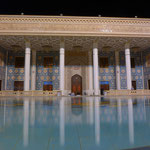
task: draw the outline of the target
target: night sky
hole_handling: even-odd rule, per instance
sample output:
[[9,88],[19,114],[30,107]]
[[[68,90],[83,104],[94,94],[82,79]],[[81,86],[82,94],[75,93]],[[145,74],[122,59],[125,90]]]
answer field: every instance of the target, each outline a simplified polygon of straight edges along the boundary
[[65,16],[96,16],[100,15],[103,17],[133,17],[137,16],[139,18],[150,18],[150,5],[144,1],[138,1],[134,2],[133,0],[127,1],[129,0],[121,0],[118,2],[114,0],[112,1],[107,0],[103,1],[97,0],[98,1],[90,0],[85,1],[81,0],[72,0],[68,1],[58,0],[51,0],[47,1],[43,0],[1,0],[0,7],[0,14],[4,14],[19,15],[23,13],[26,15],[58,15],[62,14]]

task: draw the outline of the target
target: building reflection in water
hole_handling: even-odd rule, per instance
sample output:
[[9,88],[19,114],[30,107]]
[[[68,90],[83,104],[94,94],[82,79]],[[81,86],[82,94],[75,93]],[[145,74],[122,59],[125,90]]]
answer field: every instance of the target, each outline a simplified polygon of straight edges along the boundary
[[120,126],[122,123],[122,112],[121,103],[121,99],[119,99],[117,100],[117,104],[118,118],[118,122]]
[[23,130],[23,140],[24,146],[28,146],[29,131],[29,99],[30,98],[26,97],[24,99],[24,115]]
[[6,121],[6,100],[4,100],[4,117],[3,124],[5,127]]
[[132,99],[128,99],[128,121],[129,135],[129,140],[131,144],[134,144],[134,126],[133,113],[133,103]]
[[[93,98],[89,97],[88,99],[89,107],[89,112],[88,110],[89,114],[88,116],[87,114],[87,118],[89,118],[89,121],[90,125],[93,125],[94,121],[93,114],[94,116],[93,112],[94,114],[93,109]],[[88,108],[88,107],[87,106],[87,108]]]
[[83,108],[83,104],[82,97],[72,97],[71,99],[72,113],[76,115],[78,115],[82,114]]
[[60,112],[60,123],[59,121],[60,125],[59,123],[60,131],[60,144],[63,145],[65,144],[65,99],[63,96],[60,100],[59,106]]
[[94,99],[95,105],[95,140],[97,141],[95,141],[98,146],[100,143],[100,102],[99,97],[95,97]]
[[34,126],[35,122],[35,97],[32,97],[31,102],[30,113],[31,111],[30,122],[31,126]]

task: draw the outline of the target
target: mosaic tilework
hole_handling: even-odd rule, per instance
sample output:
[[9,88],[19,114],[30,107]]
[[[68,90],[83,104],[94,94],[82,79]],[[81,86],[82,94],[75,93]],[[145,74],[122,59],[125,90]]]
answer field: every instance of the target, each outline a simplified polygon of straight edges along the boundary
[[[47,52],[40,51],[38,52],[37,53],[37,58],[36,56],[37,64],[37,68],[36,73],[37,77],[36,84],[36,89],[39,90],[43,90],[43,82],[46,81],[52,81],[53,86],[53,90],[59,90],[59,52],[55,51]],[[44,68],[43,65],[44,56],[52,56],[53,58],[53,68]]]
[[7,75],[7,90],[14,90],[14,81],[24,81],[24,68],[15,68],[15,57],[18,56],[24,56],[24,53],[23,52],[19,52],[9,51],[8,56],[8,60]]
[[[136,88],[139,89],[143,89],[143,80],[142,75],[143,77],[143,69],[142,65],[141,52],[131,52],[131,58],[132,56],[135,60],[135,68],[132,68],[131,74],[132,76],[132,80],[136,81]],[[120,71],[121,85],[121,89],[125,89],[127,88],[126,75],[125,57],[125,55],[124,51],[121,51],[120,54]]]
[[116,88],[116,84],[115,71],[115,66],[114,61],[115,63],[115,57],[114,52],[106,52],[100,51],[99,53],[99,57],[108,57],[109,65],[109,67],[107,68],[100,68],[99,71],[99,80],[102,81],[109,81],[109,85],[110,89],[114,89]]
[[[46,81],[52,81],[54,91],[55,90],[59,90],[59,52],[55,51],[48,52],[42,51],[37,51],[37,55],[36,60],[37,60],[36,77],[36,90],[43,90],[43,82]],[[13,90],[14,88],[14,81],[23,81],[24,79],[24,68],[15,68],[14,66],[15,60],[15,56],[24,56],[24,52],[19,52],[9,51],[8,58],[8,74],[7,81],[8,79],[7,86],[7,90]],[[113,51],[107,52],[100,51],[99,53],[99,57],[106,56],[109,58],[109,68],[102,69],[101,67],[99,70],[99,80],[102,81],[109,81],[110,90],[111,89],[116,89],[116,83],[115,62],[115,54]],[[143,79],[142,77],[143,71],[141,55],[141,52],[132,52],[130,57],[134,57],[136,66],[132,71],[132,80],[136,80],[137,89],[142,89],[143,87]],[[125,56],[124,51],[120,51],[120,71],[121,85],[121,89],[126,89],[126,73],[125,60]],[[43,62],[44,56],[52,56],[53,58],[54,64],[53,68],[44,68],[43,66]],[[144,76],[145,78],[144,83],[144,87],[146,87],[146,83],[148,78],[150,79],[150,68],[146,68],[145,63],[144,65]],[[3,80],[5,77],[5,69],[0,67],[0,77],[1,79],[3,75]],[[142,52],[143,57],[143,61],[144,61],[147,54],[145,51],[143,54]]]
[[148,89],[148,81],[150,78],[150,67],[147,67],[146,64],[146,56],[150,54],[150,52],[148,48],[147,50],[143,51],[142,54],[143,70],[144,74],[144,89]]
[[[115,58],[115,53],[113,52],[101,52],[100,50],[99,55],[99,57],[105,56],[108,57],[109,64],[109,68],[100,68],[99,71],[99,77],[100,81],[109,81],[110,90],[111,89],[116,89],[116,81]],[[132,69],[132,80],[136,81],[136,86],[137,89],[141,89],[143,88],[143,84],[142,73],[143,73],[141,61],[141,52],[135,52],[137,53],[132,52],[130,56],[135,58],[135,68]],[[125,54],[122,50],[120,53],[120,73],[121,85],[121,89],[125,89],[127,88],[126,75],[125,57]]]
[[4,62],[3,66],[0,66],[0,80],[2,80],[2,90],[6,89],[5,88],[5,69],[6,71],[5,66],[5,59],[6,51],[2,48],[0,46],[0,53],[4,54],[3,55],[3,58],[2,58]]

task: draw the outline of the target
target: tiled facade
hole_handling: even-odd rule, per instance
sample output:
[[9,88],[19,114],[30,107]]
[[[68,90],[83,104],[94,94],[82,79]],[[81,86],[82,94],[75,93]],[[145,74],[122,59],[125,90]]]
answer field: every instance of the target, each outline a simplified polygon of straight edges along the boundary
[[150,78],[150,66],[147,66],[146,63],[147,60],[146,59],[147,56],[150,55],[150,50],[148,49],[144,51],[143,50],[142,55],[143,68],[144,76],[144,89],[147,89],[148,87],[148,81]]
[[[43,82],[46,81],[52,81],[53,89],[54,90],[59,90],[59,52],[54,51],[50,52],[46,52],[38,51],[37,54],[36,60],[37,64],[36,75],[37,76],[36,79],[37,79],[36,82],[36,90],[43,90]],[[44,68],[43,66],[44,58],[45,56],[49,56],[53,57],[53,67],[51,68]]]
[[0,55],[1,59],[0,57],[1,61],[2,62],[4,62],[0,64],[0,80],[2,81],[2,85],[1,86],[3,91],[5,88],[5,70],[6,72],[5,65],[6,57],[6,53],[3,48],[0,47],[0,53],[1,57]]
[[[55,90],[59,90],[59,52],[57,51],[43,52],[45,51],[37,51],[36,58],[36,90],[43,90],[43,82],[46,81],[52,81],[54,91]],[[147,89],[148,84],[147,86],[148,79],[150,79],[150,67],[146,67],[146,56],[150,53],[149,50],[144,50],[146,51],[131,52],[131,57],[134,57],[135,61],[135,68],[132,68],[132,80],[136,81],[136,88],[139,89]],[[15,68],[15,57],[20,56],[24,56],[24,53],[21,52],[9,51],[8,55],[7,76],[7,90],[14,90],[14,81],[23,81],[24,79],[24,68]],[[109,81],[109,85],[110,89],[116,89],[116,82],[115,61],[115,55],[114,51],[104,52],[105,51],[100,51],[99,53],[99,57],[108,57],[109,59],[109,67],[104,69],[103,68],[99,68],[99,81]],[[120,71],[121,89],[127,89],[126,76],[125,55],[124,51],[120,51]],[[54,64],[52,68],[44,68],[43,65],[43,60],[45,56],[52,56],[53,58],[53,64]],[[6,71],[5,64],[4,66],[0,66],[0,80],[2,80],[3,86],[2,86],[4,91],[5,81],[5,69]],[[2,51],[1,52],[6,56],[6,55],[7,54]],[[4,58],[6,62],[6,57],[4,57]],[[144,77],[143,76],[144,73]]]
[[[140,52],[131,52],[131,57],[133,57],[135,61],[135,68],[133,68],[131,69],[132,81],[136,81],[136,87],[137,85],[136,89],[143,89],[143,68],[141,56],[143,54]],[[121,85],[121,89],[125,89],[127,88],[126,77],[126,73],[125,58],[125,54],[122,50],[120,53],[120,71]]]

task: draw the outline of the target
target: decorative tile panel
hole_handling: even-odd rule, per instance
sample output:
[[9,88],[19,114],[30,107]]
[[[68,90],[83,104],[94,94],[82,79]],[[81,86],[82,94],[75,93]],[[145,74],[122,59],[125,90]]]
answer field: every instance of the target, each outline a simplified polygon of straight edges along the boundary
[[[36,76],[37,80],[36,81],[36,90],[43,90],[43,85],[44,81],[52,81],[53,86],[53,90],[59,90],[59,52],[57,51],[51,51],[47,52],[43,51],[37,51],[37,55],[36,59],[37,61]],[[53,64],[54,64],[52,68],[44,68],[43,61],[44,63],[44,57],[47,56],[53,57]]]

